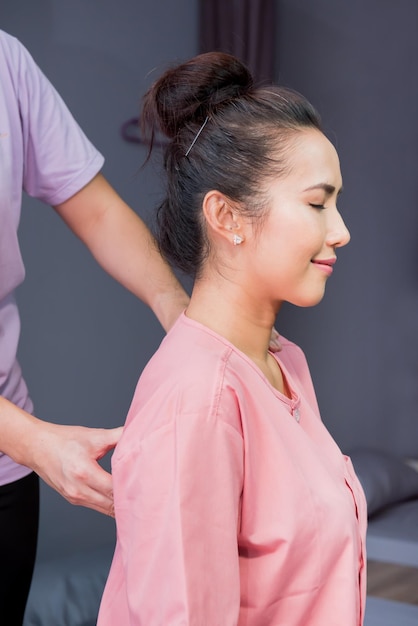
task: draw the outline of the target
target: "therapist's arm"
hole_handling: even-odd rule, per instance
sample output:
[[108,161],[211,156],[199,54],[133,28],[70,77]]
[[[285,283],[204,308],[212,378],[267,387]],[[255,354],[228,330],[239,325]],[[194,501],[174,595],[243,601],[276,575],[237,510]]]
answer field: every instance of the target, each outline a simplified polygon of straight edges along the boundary
[[160,255],[153,237],[144,222],[121,198],[100,173],[91,182],[68,200],[54,208],[69,227],[84,243],[104,270],[149,306],[153,311],[163,327],[167,332],[187,304],[189,298],[170,268]]

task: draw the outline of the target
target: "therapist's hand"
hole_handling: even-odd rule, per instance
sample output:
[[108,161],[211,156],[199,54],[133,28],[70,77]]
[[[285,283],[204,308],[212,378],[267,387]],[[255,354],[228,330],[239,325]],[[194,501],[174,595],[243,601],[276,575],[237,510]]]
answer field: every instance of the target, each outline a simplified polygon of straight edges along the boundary
[[280,340],[280,336],[277,330],[273,327],[270,340],[269,347],[272,352],[278,352],[282,350],[282,346]]
[[88,428],[84,427],[59,425],[37,420],[37,434],[32,443],[33,448],[31,468],[49,485],[57,491],[72,504],[87,507],[110,516],[114,516],[112,476],[102,468],[97,461],[115,447],[122,433],[122,427],[111,429]]

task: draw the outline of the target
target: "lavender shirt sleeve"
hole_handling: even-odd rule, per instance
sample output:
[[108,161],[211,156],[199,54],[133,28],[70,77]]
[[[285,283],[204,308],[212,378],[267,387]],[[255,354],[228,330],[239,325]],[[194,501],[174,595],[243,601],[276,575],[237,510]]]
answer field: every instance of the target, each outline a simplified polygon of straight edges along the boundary
[[24,47],[19,46],[16,51],[17,86],[22,127],[23,153],[23,187],[28,194],[36,197],[53,206],[65,201],[87,184],[102,167],[104,159],[83,133],[60,96],[35,63]]

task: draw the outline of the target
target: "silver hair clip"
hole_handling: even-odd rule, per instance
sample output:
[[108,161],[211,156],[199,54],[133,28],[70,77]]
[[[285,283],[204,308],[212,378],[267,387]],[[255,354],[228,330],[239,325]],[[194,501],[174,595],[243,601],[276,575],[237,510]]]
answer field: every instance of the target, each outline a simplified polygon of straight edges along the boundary
[[203,123],[193,140],[190,146],[184,156],[187,157],[197,140],[204,128],[209,120],[209,118],[207,115]]

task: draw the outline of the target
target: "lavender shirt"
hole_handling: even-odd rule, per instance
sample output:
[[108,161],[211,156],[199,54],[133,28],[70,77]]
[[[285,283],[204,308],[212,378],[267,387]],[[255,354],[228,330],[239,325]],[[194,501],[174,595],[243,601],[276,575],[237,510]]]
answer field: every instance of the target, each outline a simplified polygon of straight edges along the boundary
[[[25,272],[20,250],[17,233],[21,210],[22,190],[52,206],[62,203],[76,193],[96,175],[103,165],[103,158],[84,135],[58,94],[39,69],[25,48],[14,38],[0,30],[0,394],[22,408],[30,412],[34,409],[16,357],[20,328],[19,316],[13,290],[24,280]],[[0,485],[19,479],[30,472],[28,468],[18,465],[5,455],[0,453]]]

